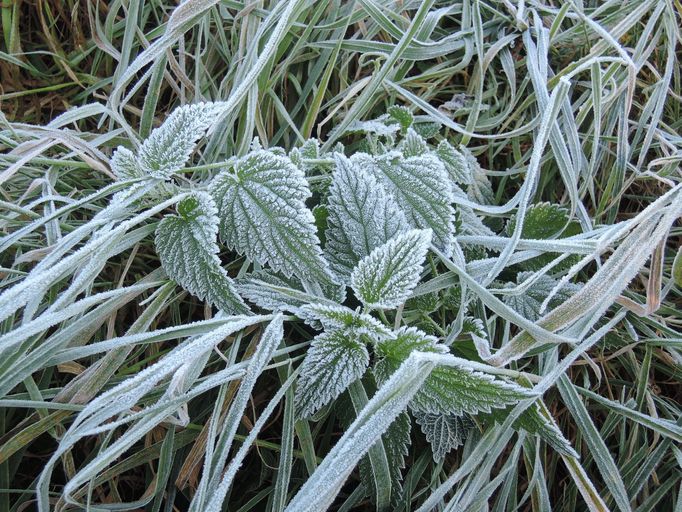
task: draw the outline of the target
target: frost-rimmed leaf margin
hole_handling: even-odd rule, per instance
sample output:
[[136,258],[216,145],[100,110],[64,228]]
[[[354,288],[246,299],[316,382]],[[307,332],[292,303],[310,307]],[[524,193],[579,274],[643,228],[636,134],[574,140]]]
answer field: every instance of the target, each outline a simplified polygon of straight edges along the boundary
[[218,256],[219,250],[217,243],[218,224],[217,209],[211,197],[206,192],[195,192],[178,203],[177,208],[178,215],[168,215],[156,226],[155,245],[163,267],[168,276],[192,294],[211,303],[227,313],[242,314],[248,312],[248,308],[236,291],[233,282],[223,267]]
[[223,170],[212,182],[211,191],[218,207],[220,218],[220,237],[227,246],[253,261],[266,265],[288,277],[295,275],[305,283],[330,283],[334,281],[327,263],[323,257],[313,215],[305,204],[311,193],[302,170],[292,163],[288,156],[270,150],[258,149],[235,161],[230,169]]
[[423,264],[431,242],[432,232],[429,228],[425,230],[410,230],[397,236],[375,249],[367,256],[361,260],[351,275],[351,286],[356,295],[366,307],[381,309],[393,309],[405,302],[418,283],[422,269]]
[[296,416],[300,418],[309,417],[322,407],[337,397],[353,382],[362,377],[369,364],[369,354],[365,345],[358,335],[351,330],[344,330],[336,329],[324,332],[315,337],[301,365],[299,378],[296,385],[295,402]]
[[361,259],[368,255],[377,247],[387,242],[401,232],[409,229],[405,215],[394,199],[383,187],[371,173],[356,165],[344,155],[334,153],[335,168],[328,198],[328,216],[327,221],[325,255],[338,279],[345,284],[350,284],[350,275]]

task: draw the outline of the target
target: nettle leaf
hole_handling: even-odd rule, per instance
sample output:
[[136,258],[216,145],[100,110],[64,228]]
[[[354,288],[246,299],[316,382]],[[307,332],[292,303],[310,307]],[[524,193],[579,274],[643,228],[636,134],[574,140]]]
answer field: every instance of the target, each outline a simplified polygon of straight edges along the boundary
[[314,338],[301,366],[301,371],[297,384],[295,396],[295,407],[297,416],[303,418],[311,416],[322,407],[336,398],[353,382],[362,377],[369,364],[369,355],[367,349],[358,336],[354,334],[339,330],[325,331]]
[[409,228],[404,214],[391,195],[386,192],[373,175],[354,165],[344,155],[335,154],[336,165],[328,201],[328,210],[325,252],[331,268],[340,281],[350,285],[350,274],[361,259],[368,255],[377,247]]
[[464,364],[460,366],[441,366],[434,369],[425,382],[420,391],[416,394],[411,403],[412,411],[461,415],[465,413],[473,415],[481,411],[488,412],[493,408],[501,408],[525,398],[533,396],[530,391],[513,383],[496,378],[491,375],[474,370]]
[[420,122],[418,123],[414,123],[412,127],[419,135],[428,140],[438,135],[442,127],[440,123],[436,122]]
[[[405,466],[405,457],[409,452],[409,447],[411,443],[411,422],[409,414],[401,412],[387,430],[381,437],[381,441],[384,446],[391,478],[391,503],[395,505],[402,494],[402,470]],[[359,462],[360,475],[370,499],[375,498],[377,494],[375,491],[375,479],[371,467],[370,458],[366,456]]]
[[[533,321],[537,320],[545,313],[541,311],[541,306],[550,293],[559,282],[548,275],[542,275],[526,290],[522,293],[518,295],[505,295],[502,300],[509,306],[523,316]],[[549,302],[548,307],[548,311],[556,307],[570,298],[579,288],[579,286],[571,283],[567,283],[557,292]],[[521,272],[517,274],[517,284],[525,281],[534,275],[530,272]]]
[[463,444],[466,439],[473,424],[467,416],[458,416],[451,414],[437,414],[431,413],[415,412],[414,416],[432,449],[434,461],[438,462],[444,459],[445,455]]
[[139,151],[138,158],[139,166],[143,172],[159,179],[169,179],[172,174],[184,167],[196,147],[198,140],[204,136],[209,128],[213,126],[224,112],[224,102],[200,103],[185,106],[175,109],[161,126],[153,130],[150,135],[144,142]]
[[338,329],[347,332],[353,332],[359,335],[368,335],[375,339],[390,336],[391,331],[377,320],[370,315],[362,313],[358,310],[354,311],[351,309],[341,305],[335,305],[316,303],[301,306],[301,312],[305,318],[312,318],[319,321],[326,330],[333,330]]
[[495,234],[489,227],[485,225],[479,216],[477,216],[473,209],[465,205],[458,205],[457,207],[458,221],[459,219],[457,234],[477,236],[494,236]]
[[[488,412],[493,408],[503,408],[520,400],[532,396],[530,390],[462,365],[463,366],[439,366],[433,370],[413,399],[410,406],[414,413],[450,414],[459,415],[466,413],[473,415],[480,411]],[[385,382],[400,366],[405,359],[414,351],[444,353],[448,353],[448,347],[438,343],[437,339],[415,328],[401,328],[392,338],[387,338],[376,345],[377,362],[374,367],[374,373],[379,383]]]
[[450,144],[443,139],[436,148],[435,153],[443,163],[452,181],[458,184],[469,185],[472,180],[471,172],[468,161],[463,154],[458,151]]
[[384,309],[392,309],[403,303],[408,297],[419,281],[421,271],[431,240],[432,230],[412,230],[395,237],[385,244],[377,248],[359,262],[351,276],[351,285],[357,297],[368,307]]
[[[543,202],[529,206],[525,214],[521,238],[534,239],[548,239],[560,235],[568,225],[570,219],[568,210],[558,205],[547,202]],[[512,235],[516,226],[516,216],[514,215],[509,220],[506,227],[507,234]]]
[[111,158],[110,163],[111,168],[118,180],[130,180],[144,177],[144,174],[137,161],[136,157],[133,152],[123,146],[119,146],[114,152]]
[[411,128],[407,132],[407,133],[400,146],[402,152],[404,157],[409,157],[423,155],[429,151],[429,148],[424,138]]
[[317,166],[305,161],[308,160],[320,158],[320,145],[318,139],[307,139],[300,147],[291,149],[289,156],[292,162],[307,173],[313,170]]
[[462,153],[466,159],[471,175],[471,180],[467,189],[467,196],[474,202],[480,204],[495,204],[495,196],[490,182],[474,155],[466,148],[461,146]]
[[159,224],[156,231],[155,245],[162,265],[168,276],[194,295],[215,305],[220,309],[233,314],[243,314],[249,310],[235,290],[233,282],[223,267],[217,255],[219,251],[217,243],[218,220],[216,207],[210,196],[203,192],[196,192],[179,202],[177,208],[178,215],[166,216]]
[[403,106],[395,105],[388,108],[387,112],[391,118],[397,121],[400,126],[402,132],[405,133],[412,125],[414,121],[414,117],[410,110]]
[[221,217],[220,236],[228,246],[251,260],[270,267],[288,277],[295,275],[307,282],[331,282],[328,265],[323,258],[312,213],[304,204],[311,194],[302,170],[292,163],[288,157],[264,150],[257,150],[236,161],[234,165],[234,172],[224,171],[213,182],[213,192]]
[[394,197],[409,221],[415,228],[432,229],[434,244],[449,257],[451,249],[452,239],[454,235],[454,210],[452,205],[454,198],[451,188],[443,185],[449,183],[449,177],[442,162],[433,154],[426,154],[404,158],[400,153],[392,152],[387,154],[374,157],[364,153],[357,153],[350,158],[356,165],[373,173],[377,178]]
[[373,370],[377,380],[380,385],[384,383],[399,367],[406,358],[414,351],[441,353],[447,353],[448,349],[445,345],[439,344],[437,338],[427,334],[420,330],[414,327],[402,327],[390,337],[380,341],[375,348],[377,360]]

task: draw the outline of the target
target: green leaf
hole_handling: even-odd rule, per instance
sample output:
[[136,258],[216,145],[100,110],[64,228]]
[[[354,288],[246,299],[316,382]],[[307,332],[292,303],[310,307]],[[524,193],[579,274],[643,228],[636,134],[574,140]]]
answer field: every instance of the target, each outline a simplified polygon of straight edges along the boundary
[[203,192],[196,192],[182,201],[177,206],[178,215],[166,216],[159,224],[156,231],[155,243],[162,265],[168,276],[194,295],[215,305],[220,309],[232,314],[243,314],[249,310],[235,290],[233,282],[227,274],[217,255],[219,250],[216,240],[218,228],[217,210],[210,196]]
[[[547,275],[542,275],[526,290],[520,294],[514,295],[505,295],[503,299],[506,304],[523,316],[533,321],[537,320],[545,313],[540,311],[543,302],[558,283],[558,281]],[[571,283],[567,283],[557,292],[549,302],[548,307],[548,311],[553,309],[570,298],[580,287]],[[534,275],[530,272],[520,272],[517,276],[517,284],[523,282]]]
[[169,179],[171,175],[184,167],[196,147],[198,140],[204,136],[209,128],[213,127],[224,111],[224,102],[200,103],[185,106],[175,109],[161,126],[153,131],[141,146],[138,156],[139,165],[143,173],[159,179]]
[[420,390],[412,400],[411,405],[413,411],[461,415],[465,413],[473,415],[481,411],[487,412],[494,408],[502,408],[515,403],[522,399],[533,396],[530,391],[515,384],[496,378],[491,375],[474,370],[463,364],[459,366],[441,366],[434,369]]
[[459,416],[451,414],[446,414],[415,412],[414,415],[432,449],[434,461],[438,462],[444,459],[446,454],[463,444],[473,424],[467,416]]
[[434,154],[406,157],[397,152],[393,151],[386,154],[374,157],[363,153],[357,153],[351,157],[351,161],[360,167],[373,173],[378,180],[394,198],[405,214],[409,223],[416,228],[433,230],[433,243],[447,255],[450,255],[452,242],[454,235],[454,210],[452,204],[455,199],[451,188],[446,185],[449,181],[449,176],[442,162]]
[[[512,426],[517,431],[522,430],[534,436],[539,437],[560,454],[578,458],[580,457],[575,451],[570,442],[564,436],[555,421],[547,411],[542,401],[538,399],[519,416]],[[494,410],[487,414],[478,415],[482,420],[488,421],[492,420],[502,424],[511,411],[513,407],[507,407],[509,408]]]
[[400,146],[402,152],[404,157],[410,157],[424,155],[430,150],[426,142],[417,132],[410,128]]
[[340,281],[349,285],[351,273],[360,260],[401,232],[410,229],[404,214],[391,195],[386,192],[373,175],[353,164],[344,155],[335,154],[336,165],[329,197],[325,253],[332,270]]
[[301,366],[301,372],[297,383],[295,399],[297,416],[303,418],[311,416],[322,407],[336,398],[353,382],[362,377],[369,364],[369,355],[365,346],[356,335],[339,330],[334,330],[322,333],[315,337],[309,349]]
[[389,107],[387,111],[390,117],[397,121],[401,128],[401,131],[404,133],[411,127],[414,121],[414,117],[410,110],[403,106],[395,105],[390,107]]
[[385,244],[377,248],[364,258],[360,262],[351,275],[351,285],[357,297],[368,307],[384,309],[392,309],[403,303],[408,297],[419,281],[421,271],[431,240],[432,230],[411,230],[394,238]]
[[466,158],[450,144],[443,139],[436,148],[435,153],[443,163],[452,181],[458,184],[469,185],[472,180],[471,171]]
[[672,277],[674,282],[678,287],[682,287],[682,248],[679,248],[676,256],[673,263],[672,270]]
[[[488,412],[493,408],[502,408],[517,402],[521,399],[533,396],[530,391],[517,385],[474,370],[464,364],[460,366],[439,366],[433,370],[410,404],[413,412],[461,415],[465,413],[474,414],[480,411]],[[438,343],[436,338],[414,328],[403,328],[394,334],[394,337],[383,340],[376,345],[377,359],[374,369],[378,382],[383,383],[394,373],[413,351],[447,353],[449,348]]]
[[145,176],[137,161],[137,160],[133,152],[123,146],[119,146],[114,152],[111,158],[110,163],[111,168],[117,179],[122,181],[127,180],[141,178]]
[[495,195],[492,189],[492,185],[474,155],[464,146],[459,146],[467,162],[468,167],[470,170],[471,179],[467,191],[467,196],[474,202],[480,204],[495,204]]
[[374,367],[374,373],[379,384],[383,384],[398,368],[407,357],[414,351],[441,353],[447,353],[448,349],[445,345],[439,344],[437,338],[429,335],[414,327],[404,327],[393,333],[392,337],[380,341],[376,346],[377,361]]
[[[531,239],[549,239],[560,235],[567,226],[569,221],[568,210],[558,205],[547,202],[543,202],[529,206],[525,216],[522,231],[522,238]],[[507,234],[513,233],[516,226],[516,217],[512,216],[507,223],[506,230]]]
[[333,330],[338,329],[347,332],[353,332],[358,335],[366,335],[371,336],[374,340],[391,335],[391,331],[377,320],[370,315],[362,313],[358,310],[354,311],[351,309],[341,305],[333,305],[317,303],[304,305],[300,309],[302,315],[306,318],[312,318],[319,321],[326,330]]
[[270,267],[288,277],[295,275],[304,281],[322,283],[331,281],[330,272],[323,258],[312,213],[304,204],[311,195],[302,171],[286,157],[266,150],[257,150],[234,162],[234,172],[224,171],[213,181],[213,192],[221,217],[220,236],[228,246],[251,260]]

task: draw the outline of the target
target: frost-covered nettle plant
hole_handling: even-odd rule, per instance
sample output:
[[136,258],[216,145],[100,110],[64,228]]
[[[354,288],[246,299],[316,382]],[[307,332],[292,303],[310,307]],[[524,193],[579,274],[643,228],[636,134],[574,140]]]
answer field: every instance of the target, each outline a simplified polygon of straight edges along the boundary
[[[461,285],[438,282],[442,259],[466,263],[466,252],[457,241],[457,235],[490,236],[494,233],[475,214],[468,202],[493,202],[491,185],[471,154],[444,141],[428,143],[438,130],[432,123],[415,124],[410,111],[397,106],[379,120],[352,125],[352,130],[366,134],[361,149],[349,155],[341,146],[324,153],[315,139],[288,154],[280,148],[264,148],[255,140],[247,155],[233,158],[207,180],[188,186],[173,178],[186,164],[197,142],[220,114],[220,104],[200,104],[180,108],[144,142],[136,153],[120,147],[112,157],[112,170],[122,179],[143,178],[139,187],[154,187],[148,197],[177,198],[176,213],[164,215],[156,230],[156,247],[165,273],[194,296],[211,303],[228,316],[283,311],[317,331],[299,368],[294,398],[297,417],[318,419],[328,405],[341,397],[339,417],[349,425],[355,417],[347,409],[360,412],[375,389],[386,385],[401,365],[416,353],[433,355],[434,367],[410,399],[406,411],[387,416],[380,427],[385,433],[361,463],[372,499],[380,500],[397,496],[413,417],[432,447],[434,460],[439,460],[462,443],[470,429],[503,420],[510,406],[535,395],[520,381],[521,374],[501,372],[482,363],[455,356],[458,339],[486,343],[486,329],[481,320],[466,316],[467,304]],[[541,436],[565,453],[573,452],[554,424],[535,404],[513,424]],[[568,220],[566,211],[551,205],[536,205],[525,228],[546,229],[546,238],[560,234]],[[541,280],[541,295],[529,293],[526,299],[510,294],[508,303],[526,317],[535,315],[555,283]],[[222,248],[246,257],[237,281],[229,277],[218,255]],[[319,200],[312,211],[309,206],[313,188]],[[370,489],[373,482],[384,482],[381,489]]]
[[[83,404],[42,474],[37,489],[40,510],[48,510],[52,468],[85,436],[109,436],[96,456],[70,476],[61,500],[78,506],[106,468],[159,425],[186,425],[190,420],[187,402],[217,388],[220,397],[206,428],[205,463],[190,511],[219,511],[250,446],[286,394],[285,423],[330,420],[341,423],[346,431],[286,507],[290,511],[319,511],[329,506],[352,470],[359,464],[364,491],[380,509],[389,509],[400,496],[403,460],[412,441],[429,442],[436,463],[468,439],[475,459],[488,474],[514,431],[523,439],[541,440],[561,454],[586,500],[596,499],[573,450],[544,405],[542,395],[574,361],[624,317],[622,310],[606,323],[601,317],[647,260],[649,250],[662,241],[681,210],[677,186],[631,220],[586,232],[570,210],[551,203],[531,203],[539,161],[532,158],[527,178],[508,205],[496,206],[495,193],[485,172],[467,148],[455,147],[438,134],[438,126],[395,106],[379,119],[350,125],[352,145],[332,148],[313,139],[290,151],[265,147],[256,139],[245,154],[191,168],[189,164],[200,141],[225,113],[224,103],[201,103],[178,108],[136,148],[118,147],[110,160],[117,182],[95,196],[114,193],[108,206],[97,211],[91,220],[68,232],[30,272],[7,287],[0,298],[0,321],[20,317],[0,338],[0,352],[5,358],[0,375],[0,396],[4,396],[39,370],[96,354],[106,354],[58,394],[55,401]],[[94,279],[110,258],[151,237],[162,268],[131,286],[90,294]],[[219,310],[213,318],[152,331],[148,330],[177,285]],[[281,371],[282,386],[262,412],[236,454],[230,450],[257,378],[271,363]],[[122,302],[154,288],[143,312],[122,336],[81,346],[80,334],[96,331]],[[148,367],[102,391],[136,345],[185,339]],[[67,205],[0,240],[0,250],[84,204],[87,200]],[[228,337],[235,338],[224,369],[203,374],[212,353]],[[516,359],[541,354],[548,357],[542,375],[507,368]],[[575,282],[579,270],[618,242],[616,249],[585,284]],[[278,510],[286,506],[289,477],[284,460],[277,485]],[[439,487],[427,503],[434,507],[455,482]],[[240,350],[240,339],[253,333],[264,323],[247,351]],[[225,413],[227,386],[240,381]],[[559,362],[557,346],[576,346]],[[464,501],[471,499],[485,482],[476,480]],[[674,432],[674,424],[657,422],[658,432]],[[544,140],[551,117],[544,117],[539,131]]]

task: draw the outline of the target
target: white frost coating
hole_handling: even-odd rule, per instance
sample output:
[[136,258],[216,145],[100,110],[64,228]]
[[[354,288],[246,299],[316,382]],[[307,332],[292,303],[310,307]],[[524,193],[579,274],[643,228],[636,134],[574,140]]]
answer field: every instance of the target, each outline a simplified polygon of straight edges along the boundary
[[389,427],[400,413],[405,409],[409,401],[439,360],[432,354],[413,353],[385,384],[381,387],[364,408],[311,476],[288,505],[284,512],[322,512],[330,506],[346,480],[358,462]]
[[341,305],[334,305],[318,303],[301,306],[300,313],[304,320],[311,318],[319,321],[326,330],[338,329],[351,330],[358,335],[368,335],[375,339],[391,336],[391,331],[379,321],[367,314],[362,313],[358,310],[354,311],[351,309]]
[[356,120],[345,130],[345,133],[350,132],[359,132],[370,133],[382,136],[390,136],[396,133],[400,130],[400,126],[393,124],[387,124],[383,121],[387,119],[387,116],[383,116],[375,120],[362,121]]
[[368,307],[386,309],[396,308],[406,300],[419,281],[422,266],[430,245],[433,231],[429,230],[411,230],[392,239],[388,242],[372,251],[368,256],[362,259],[351,275],[351,285],[357,297]]
[[363,375],[369,364],[369,355],[364,343],[360,340],[359,336],[351,331],[332,330],[320,334],[314,338],[301,366],[299,378],[297,382],[295,397],[296,416],[301,417],[309,417],[322,407],[337,397],[353,382]]
[[258,435],[263,428],[293,382],[291,377],[276,393],[262,412],[247,437],[242,443],[238,451],[231,460],[229,465],[226,470],[222,480],[219,486],[213,494],[204,512],[221,512],[224,508],[224,501],[238,471],[256,440]]
[[467,193],[470,200],[481,205],[495,204],[495,198],[491,183],[475,157],[466,147],[462,146],[460,148],[469,169],[469,173],[471,178],[468,184]]
[[270,360],[277,347],[281,343],[283,336],[283,315],[277,314],[265,330],[254,354],[250,361],[245,375],[235,396],[222,426],[222,431],[218,445],[220,448],[212,457],[205,460],[201,482],[199,487],[203,492],[197,492],[190,506],[190,512],[204,512],[208,509],[203,504],[206,489],[217,489],[211,499],[212,507],[217,503],[221,505],[229,486],[230,481],[223,478],[223,471],[229,456],[231,446],[252,392],[257,380]]
[[448,452],[463,444],[467,436],[469,428],[473,425],[469,419],[465,416],[459,416],[448,414],[422,413],[418,412],[413,414],[432,449],[434,461],[438,462],[442,460]]
[[516,384],[496,378],[491,375],[473,370],[469,361],[456,358],[453,364],[435,369],[412,401],[411,406],[413,411],[461,415],[465,413],[474,415],[480,412],[489,412],[495,408],[502,408],[534,395],[531,391]]
[[[513,309],[526,318],[532,321],[538,320],[542,315],[542,308],[543,302],[557,285],[558,281],[547,275],[541,275],[526,290],[519,294],[507,295],[502,298],[504,302]],[[568,282],[549,302],[549,309],[552,309],[566,301],[579,289],[579,286]],[[517,283],[521,284],[533,276],[532,272],[520,272],[517,276]]]
[[433,229],[434,245],[449,256],[454,232],[454,221],[455,213],[452,204],[455,199],[452,189],[448,185],[450,179],[442,161],[431,153],[406,158],[400,153],[395,151],[374,157],[363,153],[357,153],[351,157],[351,161],[358,166],[373,173],[395,199],[405,213],[407,219],[414,228]]
[[144,176],[135,156],[132,152],[123,146],[119,146],[112,156],[110,162],[111,169],[120,181],[140,178]]
[[185,166],[195,148],[197,143],[216,122],[225,111],[225,103],[221,102],[211,103],[201,103],[188,105],[175,109],[161,126],[152,131],[150,135],[141,146],[138,156],[139,165],[143,172],[159,179],[169,179],[171,175]]
[[405,137],[400,145],[400,149],[402,152],[404,157],[409,157],[422,155],[428,152],[429,150],[427,143],[413,128],[409,128]]
[[167,216],[159,223],[156,233],[155,244],[163,267],[169,277],[177,282],[192,294],[215,305],[228,313],[245,313],[248,309],[235,290],[233,282],[223,267],[217,255],[219,251],[217,243],[218,222],[216,205],[206,192],[195,192],[178,204],[177,210],[179,215]]
[[443,163],[451,179],[455,183],[465,185],[470,184],[472,179],[470,166],[467,160],[462,153],[458,151],[446,141],[444,140],[440,142],[435,151],[436,154]]
[[329,282],[331,276],[328,265],[323,258],[313,216],[304,203],[311,195],[303,172],[286,157],[263,149],[244,156],[234,164],[234,173],[225,170],[213,182],[213,196],[217,202],[221,220],[220,235],[227,245],[252,260],[271,267],[287,276],[296,275],[302,279],[315,281],[319,283]]
[[328,227],[325,234],[326,238],[325,254],[332,270],[339,280],[349,285],[351,272],[358,262],[376,248],[410,227],[403,212],[394,199],[383,187],[372,174],[354,164],[346,157],[337,153],[335,157],[336,165],[328,201]]
[[[229,335],[251,325],[261,322],[269,317],[255,316],[239,316],[230,318],[230,322],[204,335],[188,341],[177,347],[165,356],[161,360],[103,393],[86,405],[63,436],[57,449],[48,462],[39,479],[38,486],[40,496],[39,511],[48,511],[46,498],[53,467],[60,458],[65,453],[80,439],[94,432],[107,430],[109,419],[128,410],[137,404],[140,398],[156,387],[159,382],[185,364],[200,357]],[[97,458],[70,480],[65,491],[71,492],[83,483],[78,477],[93,465],[98,465]],[[119,455],[128,448],[127,441],[131,439],[130,432],[110,446],[107,451],[116,451]],[[146,432],[144,423],[138,427]],[[101,460],[112,460],[115,456]]]

